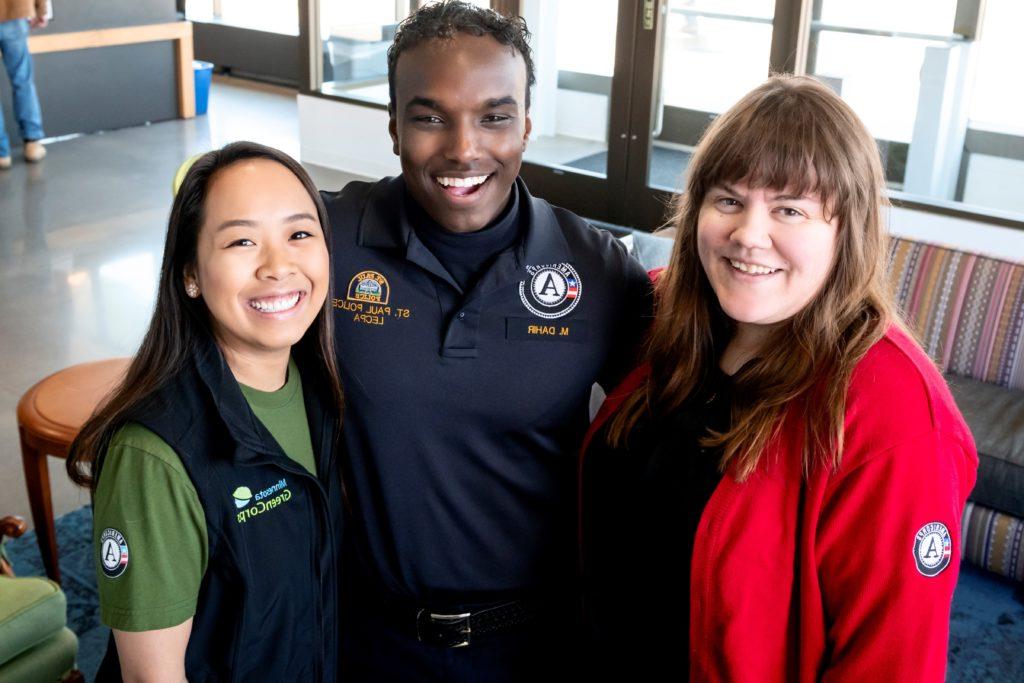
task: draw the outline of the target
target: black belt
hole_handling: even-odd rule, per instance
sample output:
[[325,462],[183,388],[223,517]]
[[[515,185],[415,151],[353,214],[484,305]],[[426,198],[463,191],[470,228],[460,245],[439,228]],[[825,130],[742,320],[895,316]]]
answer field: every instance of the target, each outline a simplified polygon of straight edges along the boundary
[[415,636],[421,642],[440,647],[458,648],[470,645],[472,637],[503,631],[526,623],[537,617],[542,611],[542,603],[534,600],[518,600],[473,610],[450,610],[427,608],[404,608],[396,604],[378,606],[374,611],[400,630]]

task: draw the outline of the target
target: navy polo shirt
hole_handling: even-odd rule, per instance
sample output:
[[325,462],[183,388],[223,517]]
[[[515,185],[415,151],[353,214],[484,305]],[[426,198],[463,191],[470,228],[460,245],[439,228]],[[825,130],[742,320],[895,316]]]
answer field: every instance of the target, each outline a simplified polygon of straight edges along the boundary
[[576,457],[587,423],[587,405],[592,384],[602,378],[606,387],[634,361],[635,347],[650,321],[650,283],[644,270],[609,233],[593,228],[575,215],[531,196],[520,179],[517,183],[521,240],[515,247],[499,253],[465,292],[418,236],[405,205],[406,189],[401,176],[373,183],[353,182],[337,193],[323,193],[331,224],[336,348],[346,396],[343,436],[347,452],[347,492],[353,509],[360,560],[367,576],[377,577],[388,594],[422,604],[478,604],[566,584],[573,579],[576,542]]

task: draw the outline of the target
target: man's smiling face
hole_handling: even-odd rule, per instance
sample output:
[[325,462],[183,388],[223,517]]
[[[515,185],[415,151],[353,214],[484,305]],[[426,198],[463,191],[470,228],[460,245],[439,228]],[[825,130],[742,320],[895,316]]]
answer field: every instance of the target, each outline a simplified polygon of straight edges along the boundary
[[523,56],[491,37],[457,33],[452,39],[429,40],[402,53],[395,67],[395,102],[389,125],[395,153],[400,157],[405,183],[414,198],[438,224],[453,232],[470,232],[484,228],[505,208],[519,170],[531,126],[526,107],[527,72]]

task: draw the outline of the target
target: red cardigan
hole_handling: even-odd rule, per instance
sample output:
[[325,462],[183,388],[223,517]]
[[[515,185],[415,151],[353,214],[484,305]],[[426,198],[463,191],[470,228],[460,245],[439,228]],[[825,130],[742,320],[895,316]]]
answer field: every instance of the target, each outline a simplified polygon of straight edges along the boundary
[[[844,458],[838,472],[818,471],[802,478],[798,416],[790,415],[759,470],[742,484],[726,472],[704,510],[696,533],[691,574],[690,679],[696,681],[943,681],[945,676],[950,610],[961,553],[960,522],[966,499],[974,483],[978,461],[973,439],[941,376],[919,346],[895,327],[871,348],[855,369],[848,392]],[[607,399],[595,419],[581,453],[581,473],[589,440],[649,371],[642,367],[633,372]]]

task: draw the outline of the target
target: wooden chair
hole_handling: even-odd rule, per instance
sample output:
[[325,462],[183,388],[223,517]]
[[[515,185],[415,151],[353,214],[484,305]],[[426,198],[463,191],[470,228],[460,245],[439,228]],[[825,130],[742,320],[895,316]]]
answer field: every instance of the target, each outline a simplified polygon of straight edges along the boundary
[[31,387],[21,398],[17,407],[17,421],[26,483],[33,521],[46,573],[53,581],[60,582],[57,547],[53,516],[47,456],[66,458],[70,444],[100,402],[122,378],[131,359],[118,358],[75,365],[52,374]]

